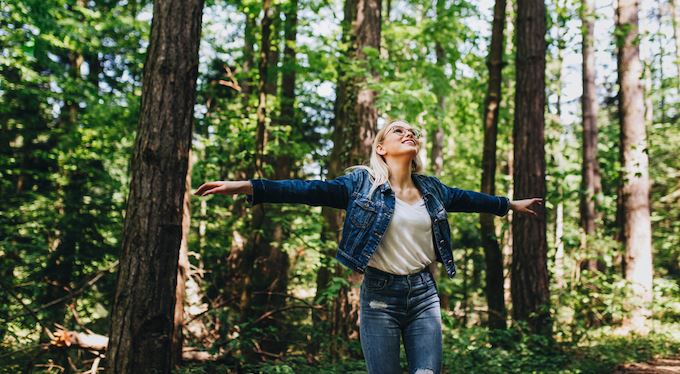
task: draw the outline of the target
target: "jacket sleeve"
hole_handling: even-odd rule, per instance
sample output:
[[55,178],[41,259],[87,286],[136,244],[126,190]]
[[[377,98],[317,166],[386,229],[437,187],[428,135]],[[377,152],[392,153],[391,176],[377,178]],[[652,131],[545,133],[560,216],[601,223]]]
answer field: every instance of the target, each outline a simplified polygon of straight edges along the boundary
[[253,187],[253,195],[247,195],[247,200],[251,206],[261,203],[292,203],[305,204],[315,206],[326,206],[341,209],[346,209],[348,204],[350,194],[356,182],[357,173],[353,172],[334,179],[325,181],[315,180],[305,180],[295,179],[283,180],[249,179]]
[[449,212],[468,212],[487,213],[494,214],[498,216],[503,216],[508,213],[510,202],[509,198],[502,196],[496,196],[478,192],[450,187],[440,182],[437,178],[433,177],[439,188],[445,208]]

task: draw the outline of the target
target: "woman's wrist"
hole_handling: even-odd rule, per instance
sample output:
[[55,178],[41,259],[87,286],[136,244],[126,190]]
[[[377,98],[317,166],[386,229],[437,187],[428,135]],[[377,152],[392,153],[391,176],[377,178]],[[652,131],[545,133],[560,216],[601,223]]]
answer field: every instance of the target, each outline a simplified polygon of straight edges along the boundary
[[245,180],[247,181],[242,181],[242,186],[239,187],[240,192],[245,194],[252,195],[253,193],[253,186],[251,181],[249,180]]

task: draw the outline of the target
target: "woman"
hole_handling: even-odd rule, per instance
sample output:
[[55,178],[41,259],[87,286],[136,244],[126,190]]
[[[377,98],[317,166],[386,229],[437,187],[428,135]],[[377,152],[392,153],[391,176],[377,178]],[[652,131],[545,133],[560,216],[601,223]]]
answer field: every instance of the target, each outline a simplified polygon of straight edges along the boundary
[[540,198],[512,201],[506,198],[448,187],[434,177],[417,174],[423,169],[418,155],[421,143],[420,133],[404,121],[398,120],[379,130],[373,143],[369,166],[353,166],[350,173],[329,181],[280,180],[252,179],[248,181],[221,181],[204,183],[195,191],[195,195],[246,193],[251,206],[262,202],[281,203],[301,203],[318,206],[329,206],[347,210],[336,259],[350,268],[364,274],[360,295],[360,340],[369,373],[401,373],[399,354],[401,336],[403,339],[410,373],[439,373],[441,369],[442,345],[440,303],[435,282],[428,266],[436,260],[443,263],[449,277],[453,277],[456,270],[450,247],[450,231],[446,212],[483,212],[503,216],[511,209],[516,212],[537,216],[532,207],[543,203]]

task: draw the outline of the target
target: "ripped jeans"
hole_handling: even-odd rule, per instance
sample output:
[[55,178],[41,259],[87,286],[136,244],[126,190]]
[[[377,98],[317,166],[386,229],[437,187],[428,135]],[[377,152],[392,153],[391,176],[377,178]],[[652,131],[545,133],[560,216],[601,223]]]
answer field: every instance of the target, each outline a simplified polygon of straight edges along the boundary
[[441,372],[442,358],[442,333],[440,307],[440,301],[434,279],[427,267],[419,273],[407,275],[393,275],[368,266],[365,273],[360,296],[360,340],[369,374],[399,374],[403,372],[400,366],[400,339],[403,338],[410,374],[437,374]]

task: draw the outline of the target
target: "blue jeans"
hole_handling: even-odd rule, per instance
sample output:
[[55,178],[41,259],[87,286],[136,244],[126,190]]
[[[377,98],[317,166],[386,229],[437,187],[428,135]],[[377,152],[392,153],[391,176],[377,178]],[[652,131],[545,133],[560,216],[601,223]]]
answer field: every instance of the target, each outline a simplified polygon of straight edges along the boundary
[[440,373],[442,361],[442,333],[440,307],[440,301],[434,279],[427,267],[419,273],[408,275],[394,275],[371,267],[367,267],[361,287],[360,302],[360,340],[369,374],[401,374],[400,359],[400,339],[403,338],[410,374]]

